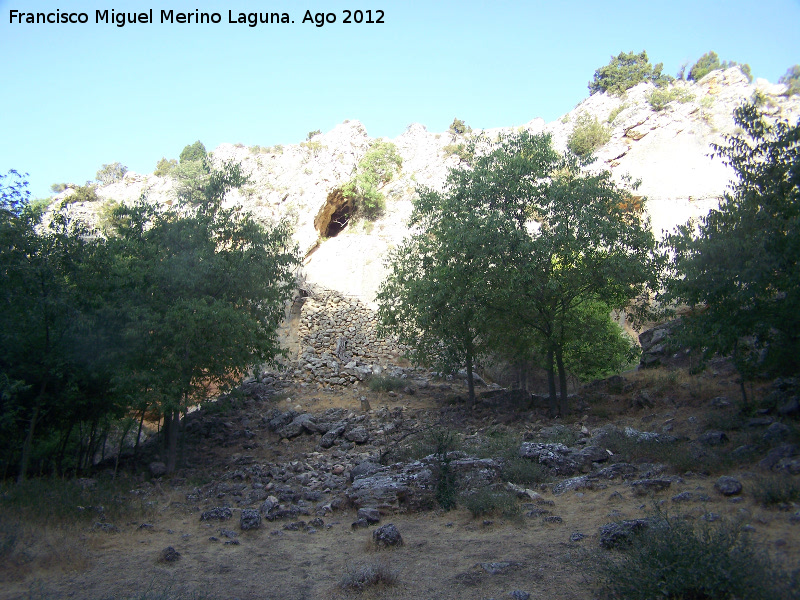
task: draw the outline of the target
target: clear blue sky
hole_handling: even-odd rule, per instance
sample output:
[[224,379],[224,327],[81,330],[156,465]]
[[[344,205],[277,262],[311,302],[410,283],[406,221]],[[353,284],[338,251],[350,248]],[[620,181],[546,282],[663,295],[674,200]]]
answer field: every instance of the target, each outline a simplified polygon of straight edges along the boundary
[[[754,75],[774,81],[800,60],[800,0],[673,1],[667,2],[615,1],[398,1],[220,2],[174,0],[171,4],[69,0],[58,2],[0,0],[0,57],[3,71],[0,98],[0,173],[12,168],[28,172],[34,197],[48,196],[51,183],[91,180],[101,164],[119,160],[135,172],[152,172],[159,157],[177,157],[184,146],[200,138],[210,150],[223,142],[269,145],[301,142],[310,130],[328,130],[346,119],[360,119],[371,136],[397,137],[411,122],[421,122],[432,131],[444,131],[456,115],[477,128],[519,125],[539,116],[552,121],[586,97],[593,72],[621,51],[647,51],[652,63],[664,62],[666,72],[675,75],[681,64],[714,49],[723,59],[750,63]],[[9,24],[10,11],[47,12],[87,12],[88,24]],[[220,12],[223,21],[219,25],[159,24],[159,10]],[[295,24],[244,25],[227,23],[229,6],[234,12],[287,11]],[[153,10],[156,24],[95,24],[95,10],[113,9],[119,12]],[[384,10],[384,24],[343,24],[345,8]],[[301,23],[306,10],[336,13],[337,22],[320,27]]]

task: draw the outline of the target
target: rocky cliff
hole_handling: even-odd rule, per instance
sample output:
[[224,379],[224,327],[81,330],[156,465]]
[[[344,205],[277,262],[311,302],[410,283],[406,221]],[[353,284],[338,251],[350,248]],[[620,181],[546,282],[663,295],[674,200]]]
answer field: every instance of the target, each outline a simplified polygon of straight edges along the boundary
[[[431,133],[421,124],[411,124],[404,133],[393,140],[403,160],[402,171],[382,190],[387,198],[387,210],[376,222],[347,223],[340,232],[328,227],[339,188],[352,177],[355,167],[373,140],[359,121],[346,121],[326,133],[314,136],[310,142],[266,149],[224,143],[213,151],[213,162],[238,161],[251,181],[244,189],[230,193],[229,201],[241,203],[265,221],[287,218],[294,224],[296,239],[306,257],[301,275],[310,286],[320,286],[373,305],[375,293],[385,274],[384,257],[407,233],[406,223],[417,184],[441,188],[448,170],[460,160],[445,148],[456,140],[451,133]],[[556,149],[563,150],[576,123],[585,112],[608,128],[610,139],[596,153],[595,169],[609,169],[618,180],[627,176],[642,182],[638,192],[647,197],[646,207],[657,235],[717,205],[733,174],[713,153],[712,145],[737,132],[732,113],[735,107],[757,94],[767,114],[795,121],[800,115],[800,96],[784,97],[785,86],[761,80],[749,83],[737,66],[726,70],[714,71],[697,83],[679,81],[672,85],[676,99],[657,110],[652,100],[653,84],[639,84],[620,98],[603,93],[592,95],[552,124],[537,118],[521,126],[531,132],[550,132]],[[131,202],[145,192],[150,198],[169,203],[174,197],[174,182],[167,178],[128,172],[122,181],[98,189],[99,202],[73,206],[78,213],[95,215],[103,202],[111,200]],[[519,128],[484,130],[489,137]]]

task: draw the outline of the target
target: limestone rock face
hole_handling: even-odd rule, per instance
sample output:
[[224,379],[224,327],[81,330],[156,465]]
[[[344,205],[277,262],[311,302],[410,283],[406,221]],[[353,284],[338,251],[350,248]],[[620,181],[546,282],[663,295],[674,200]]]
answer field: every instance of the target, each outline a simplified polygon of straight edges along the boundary
[[[212,162],[217,166],[227,161],[237,161],[251,181],[244,188],[230,192],[227,203],[240,203],[265,223],[285,219],[293,226],[295,239],[305,259],[301,275],[309,285],[319,285],[374,307],[375,294],[386,273],[384,261],[389,251],[408,235],[407,221],[417,185],[438,189],[443,187],[448,170],[460,161],[444,147],[464,141],[448,133],[429,132],[422,124],[413,124],[392,140],[403,160],[402,170],[381,190],[386,198],[386,211],[373,223],[356,223],[343,217],[341,190],[374,140],[359,121],[346,121],[307,142],[265,149],[224,143],[213,151]],[[585,112],[609,128],[610,140],[596,152],[597,160],[589,169],[609,169],[617,180],[642,180],[637,193],[647,197],[645,207],[657,236],[692,217],[700,217],[719,204],[733,174],[718,158],[713,158],[713,144],[724,143],[725,136],[736,132],[732,111],[758,91],[765,99],[764,108],[769,115],[795,121],[800,115],[800,96],[784,97],[785,86],[759,79],[749,84],[738,67],[711,72],[699,82],[674,82],[688,102],[673,101],[656,111],[648,100],[655,87],[648,83],[637,85],[620,98],[603,93],[592,95],[552,124],[536,118],[521,126],[530,132],[551,134],[556,149],[564,150],[577,120]],[[158,202],[171,203],[175,201],[175,183],[171,178],[130,172],[120,181],[97,189],[99,202],[70,205],[75,215],[95,222],[103,204],[111,200],[132,203],[143,194]],[[519,128],[508,127],[482,131],[491,139]],[[332,220],[339,224],[329,229]]]

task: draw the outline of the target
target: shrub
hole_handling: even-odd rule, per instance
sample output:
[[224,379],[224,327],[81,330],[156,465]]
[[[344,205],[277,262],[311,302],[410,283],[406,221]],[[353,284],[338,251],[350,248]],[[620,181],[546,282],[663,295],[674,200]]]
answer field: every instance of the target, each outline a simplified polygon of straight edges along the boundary
[[779,78],[778,82],[787,86],[787,89],[785,93],[786,97],[791,95],[800,94],[800,65],[796,64],[789,68],[785,74]]
[[308,132],[306,140],[309,141],[314,137],[321,134],[321,130],[318,130],[320,129]]
[[377,217],[385,207],[385,198],[380,190],[393,179],[395,172],[402,168],[402,159],[393,143],[381,141],[375,141],[356,166],[356,176],[342,187],[342,192],[345,198],[353,201],[356,213],[370,219]]
[[611,111],[606,121],[610,124],[614,122],[614,121],[621,112],[627,108],[627,104],[623,103]]
[[398,574],[395,570],[391,569],[386,561],[378,561],[357,567],[348,566],[346,575],[344,575],[339,584],[340,589],[348,591],[362,591],[368,588],[379,586],[391,586],[396,584],[399,578]]
[[118,162],[115,162],[110,164],[103,164],[96,174],[96,180],[102,184],[107,185],[121,180],[129,169],[127,167]]
[[472,132],[472,128],[466,124],[463,120],[456,118],[455,117],[449,128],[449,132],[454,136],[462,136]]
[[454,144],[449,144],[443,147],[443,151],[446,157],[455,155],[462,161],[469,162],[475,154],[463,143],[452,143]]
[[403,388],[407,383],[406,381],[400,378],[387,375],[373,375],[369,380],[368,384],[371,391],[376,392],[381,391],[385,392],[397,390]]
[[207,152],[205,146],[198,140],[192,144],[185,147],[180,154],[179,158],[181,163],[193,161],[201,161],[207,158]]
[[659,63],[654,67],[650,64],[646,52],[642,51],[638,54],[621,52],[618,56],[612,57],[609,64],[596,70],[593,79],[588,85],[591,94],[604,91],[614,95],[620,95],[629,89],[640,83],[649,81],[660,87],[672,81],[672,77],[662,73],[663,63]]
[[550,476],[546,468],[535,461],[517,456],[517,457],[506,460],[503,465],[501,473],[504,480],[521,485],[528,485],[545,483],[550,480]]
[[588,113],[583,113],[577,119],[567,143],[568,149],[578,156],[585,157],[589,155],[610,140],[610,133],[606,127],[599,123],[598,119],[589,115]]
[[670,103],[674,101],[685,103],[694,99],[694,95],[684,89],[675,87],[657,88],[647,94],[647,99],[651,107],[656,111],[661,111]]
[[462,495],[461,504],[470,512],[473,517],[478,517],[493,514],[498,514],[508,518],[512,518],[518,516],[519,512],[519,507],[515,497],[512,493],[504,490],[496,490],[486,487],[469,494]]
[[307,141],[300,143],[300,147],[305,148],[308,158],[312,157],[317,157],[322,150],[327,147],[318,141]]
[[54,193],[58,194],[64,191],[69,187],[70,187],[69,184],[65,183],[55,183],[50,186],[50,190]]
[[709,73],[715,70],[725,69],[738,66],[742,72],[747,78],[749,82],[752,82],[752,76],[749,64],[740,64],[734,61],[726,61],[720,62],[718,55],[714,51],[709,51],[700,58],[691,69],[688,76],[688,80],[696,81],[700,80]]
[[765,506],[773,506],[800,501],[800,485],[792,477],[784,476],[768,477],[770,478],[763,477],[756,481],[753,490],[753,495],[757,501]]
[[96,193],[96,185],[87,184],[83,186],[77,186],[73,188],[73,193],[67,196],[66,200],[68,203],[89,202],[94,202],[99,199]]
[[786,575],[772,568],[765,553],[755,547],[740,526],[725,524],[713,527],[709,524],[696,528],[687,522],[668,518],[658,513],[648,527],[634,536],[631,544],[621,548],[622,556],[619,560],[609,558],[601,562],[600,575],[601,593],[607,598],[624,598],[628,600],[650,600],[654,598],[724,600],[735,598],[739,600],[777,599],[793,597],[791,583]]
[[158,162],[154,171],[154,175],[161,177],[165,177],[171,174],[173,170],[177,167],[178,163],[176,159],[166,159],[166,157],[162,157]]

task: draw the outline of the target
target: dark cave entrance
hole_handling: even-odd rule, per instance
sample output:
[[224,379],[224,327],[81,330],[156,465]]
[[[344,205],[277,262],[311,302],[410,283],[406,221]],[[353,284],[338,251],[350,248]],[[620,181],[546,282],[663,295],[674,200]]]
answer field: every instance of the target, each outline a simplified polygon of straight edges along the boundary
[[320,210],[314,220],[314,224],[321,237],[326,238],[335,237],[345,229],[349,223],[353,213],[353,204],[352,199],[345,198],[340,189],[335,189],[329,193],[325,204]]

